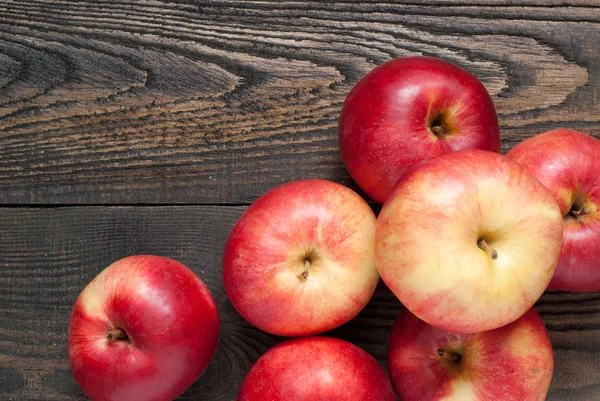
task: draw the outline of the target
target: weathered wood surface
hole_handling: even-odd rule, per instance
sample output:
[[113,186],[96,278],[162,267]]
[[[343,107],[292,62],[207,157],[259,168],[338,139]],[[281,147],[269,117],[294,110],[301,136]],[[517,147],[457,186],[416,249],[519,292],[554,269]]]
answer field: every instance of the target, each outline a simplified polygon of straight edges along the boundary
[[[81,289],[104,267],[126,254],[149,253],[173,257],[193,268],[208,285],[218,301],[223,327],[218,353],[206,373],[181,399],[234,401],[241,379],[258,356],[280,339],[253,329],[237,314],[225,296],[220,277],[221,252],[227,234],[246,205],[269,188],[292,179],[322,177],[354,187],[338,156],[336,121],[345,95],[356,81],[375,66],[391,58],[418,54],[441,56],[479,75],[492,95],[500,117],[504,152],[522,139],[551,128],[569,127],[600,136],[600,1],[502,0],[285,2],[72,0],[0,1],[0,400],[84,400],[71,375],[66,357],[66,328],[71,306]],[[556,369],[549,401],[600,400],[600,294],[546,294],[536,307],[546,323],[555,349]],[[362,346],[385,366],[386,335],[401,306],[383,285],[368,306],[353,322],[331,333]]]
[[[281,339],[252,327],[242,319],[229,302],[223,289],[220,271],[222,251],[227,233],[245,208],[228,206],[112,207],[95,206],[59,208],[0,208],[0,221],[4,222],[0,236],[0,399],[29,400],[80,400],[85,398],[72,377],[67,360],[66,331],[71,308],[80,291],[96,274],[113,261],[131,254],[151,253],[172,257],[184,263],[194,270],[208,286],[218,303],[222,324],[221,336],[217,353],[207,371],[181,399],[213,401],[233,401],[245,374],[258,356]],[[555,351],[556,368],[549,401],[597,400],[600,392],[600,294],[564,294],[554,293],[545,295],[536,307],[546,323]],[[382,285],[366,308],[356,319],[329,334],[351,341],[367,350],[385,366],[387,341],[390,328],[402,307],[389,290]]]
[[296,178],[319,177],[351,184],[338,156],[336,126],[341,105],[352,84],[378,64],[395,57],[423,54],[441,56],[472,71],[483,81],[494,98],[500,117],[504,150],[521,139],[552,127],[567,126],[599,135],[600,51],[600,2],[588,1],[454,1],[344,2],[124,1],[0,0],[0,202],[37,204],[196,203],[247,203],[272,186]]

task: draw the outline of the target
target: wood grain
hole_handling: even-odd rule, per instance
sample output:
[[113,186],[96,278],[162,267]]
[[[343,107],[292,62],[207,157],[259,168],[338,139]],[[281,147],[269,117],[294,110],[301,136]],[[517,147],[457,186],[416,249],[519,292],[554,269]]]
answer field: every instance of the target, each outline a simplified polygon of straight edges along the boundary
[[600,1],[527,1],[471,0],[374,2],[158,1],[0,0],[0,202],[6,204],[248,204],[267,189],[293,179],[317,177],[352,185],[338,155],[336,125],[342,102],[353,84],[374,67],[390,59],[410,55],[435,55],[456,63],[478,75],[493,96],[501,123],[504,151],[522,139],[553,127],[571,127],[599,136],[600,56],[596,44],[600,42]]
[[[148,253],[170,256],[188,265],[208,284],[220,307],[222,330],[217,355],[203,376],[181,400],[234,400],[244,375],[259,355],[281,340],[253,328],[240,317],[225,296],[220,275],[221,254],[225,238],[245,206],[271,187],[298,178],[327,178],[355,188],[339,158],[336,127],[339,112],[348,90],[367,72],[389,59],[410,55],[431,55],[445,58],[477,74],[492,95],[501,121],[503,152],[525,138],[551,128],[570,127],[600,137],[600,52],[600,1],[519,0],[285,1],[155,0],[140,2],[121,0],[0,0],[0,400],[85,400],[72,377],[67,360],[66,329],[71,307],[80,290],[105,266],[126,255]],[[555,351],[556,365],[549,401],[596,400],[600,398],[600,294],[547,293],[536,305],[548,328]],[[382,284],[369,304],[354,321],[328,334],[350,340],[374,355],[384,367],[389,329],[402,306]]]
[[[94,276],[112,262],[127,255],[148,253],[168,256],[183,262],[195,271],[209,287],[218,303],[222,324],[221,336],[217,353],[208,369],[198,382],[182,396],[181,400],[233,401],[245,375],[258,356],[282,339],[264,333],[252,327],[241,318],[227,299],[221,280],[221,254],[227,235],[244,208],[215,206],[143,207],[98,207],[37,208],[0,208],[0,219],[3,225],[0,231],[0,399],[29,400],[85,400],[72,377],[67,360],[66,329],[72,305],[79,293]],[[555,373],[548,401],[597,400],[600,389],[600,293],[582,294],[548,293],[535,306],[546,323],[555,351]],[[388,289],[380,285],[372,300],[359,316],[346,325],[327,334],[348,340],[364,348],[385,366],[387,339],[392,324],[402,307]]]

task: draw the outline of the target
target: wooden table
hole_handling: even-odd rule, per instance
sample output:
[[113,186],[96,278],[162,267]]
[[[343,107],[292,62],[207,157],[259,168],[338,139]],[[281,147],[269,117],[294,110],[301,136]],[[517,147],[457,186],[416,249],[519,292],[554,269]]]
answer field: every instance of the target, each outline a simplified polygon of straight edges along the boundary
[[[246,206],[268,189],[293,179],[322,177],[354,187],[339,158],[336,127],[340,106],[352,85],[372,68],[392,58],[420,54],[441,56],[477,74],[493,96],[501,122],[503,153],[522,139],[551,128],[568,127],[600,136],[600,1],[502,0],[288,2],[71,0],[0,0],[0,305],[0,400],[80,400],[85,398],[73,379],[67,362],[66,330],[72,304],[83,287],[105,266],[126,255],[148,253],[172,257],[191,267],[207,283],[218,302],[222,320],[219,350],[205,374],[181,399],[233,401],[243,377],[258,356],[281,339],[252,328],[235,312],[223,289],[220,272],[222,250],[227,234]],[[545,321],[555,349],[556,369],[548,400],[600,400],[600,294],[547,293],[535,306]],[[370,304],[355,320],[330,334],[361,345],[384,365],[388,331],[402,305],[381,285]]]

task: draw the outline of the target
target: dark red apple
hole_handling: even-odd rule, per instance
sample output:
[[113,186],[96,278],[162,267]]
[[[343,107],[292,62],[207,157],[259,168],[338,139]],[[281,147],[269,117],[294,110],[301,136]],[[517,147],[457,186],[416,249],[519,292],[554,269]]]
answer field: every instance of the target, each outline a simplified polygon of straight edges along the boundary
[[352,178],[369,197],[381,204],[386,200],[400,176],[409,168],[421,161],[451,151],[463,149],[480,149],[498,152],[500,148],[499,128],[495,108],[485,87],[473,74],[451,63],[433,57],[407,57],[389,61],[376,68],[359,81],[352,89],[344,102],[339,123],[339,143],[342,159]]
[[84,392],[95,401],[171,401],[181,394],[196,381],[209,363],[216,349],[219,332],[219,318],[216,304],[209,291],[196,274],[179,262],[164,257],[145,255],[126,257],[112,264],[92,280],[79,296],[74,306],[69,324],[68,335],[69,360],[75,379]]
[[563,217],[563,241],[559,260],[549,288],[556,290],[583,292],[600,290],[600,215],[598,209],[600,205],[600,140],[580,132],[564,129],[548,131],[530,138],[516,145],[506,155],[525,167],[552,192],[560,207]]
[[394,401],[395,397],[390,383],[384,371],[374,358],[360,348],[346,341],[325,337],[308,337],[285,341],[272,348],[262,355],[248,373],[241,387],[237,401]]
[[460,334],[444,331],[427,324],[405,309],[393,325],[388,351],[388,365],[393,386],[401,401],[544,401],[552,378],[554,364],[552,347],[542,320],[534,310],[530,309],[521,318],[510,324],[494,330],[472,334]]

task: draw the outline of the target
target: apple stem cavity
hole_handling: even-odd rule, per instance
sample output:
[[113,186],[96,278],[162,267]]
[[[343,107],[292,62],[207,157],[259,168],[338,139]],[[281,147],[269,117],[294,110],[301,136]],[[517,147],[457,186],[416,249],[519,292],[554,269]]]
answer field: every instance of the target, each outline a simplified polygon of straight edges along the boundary
[[452,132],[451,125],[448,124],[448,111],[443,110],[437,112],[429,121],[428,126],[431,133],[440,139],[444,139],[448,137]]
[[485,240],[486,239],[480,238],[477,242],[478,247],[487,252],[490,256],[492,260],[496,260],[498,257],[498,252],[488,244]]
[[120,328],[112,328],[107,334],[107,339],[111,342],[115,342],[122,341],[129,342],[129,338],[124,330]]
[[461,355],[457,353],[450,352],[440,348],[440,349],[437,350],[437,355],[451,362],[459,363],[462,359]]

